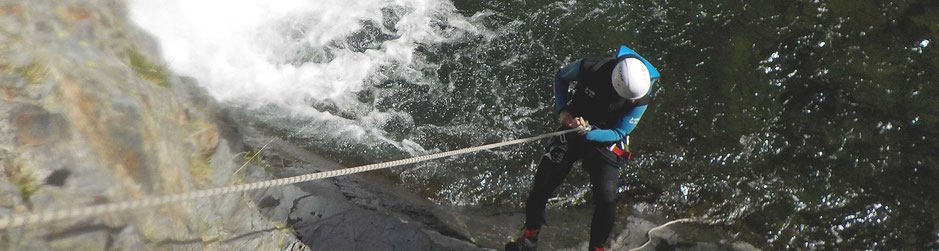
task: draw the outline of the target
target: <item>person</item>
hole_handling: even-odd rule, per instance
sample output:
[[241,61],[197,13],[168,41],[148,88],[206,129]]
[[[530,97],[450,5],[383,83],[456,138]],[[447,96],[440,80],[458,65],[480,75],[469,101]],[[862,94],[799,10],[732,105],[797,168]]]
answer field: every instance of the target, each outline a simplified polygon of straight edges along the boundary
[[555,108],[562,129],[585,128],[578,134],[571,133],[552,138],[538,166],[526,205],[526,221],[520,237],[506,244],[506,251],[523,250],[535,250],[542,224],[545,223],[545,210],[547,201],[571,170],[575,161],[582,160],[582,167],[588,172],[594,193],[595,207],[590,226],[589,250],[603,250],[613,227],[616,205],[616,191],[618,184],[619,169],[631,157],[628,148],[629,136],[646,110],[650,100],[649,95],[652,85],[659,77],[658,71],[644,58],[626,46],[621,46],[616,57],[590,57],[580,59],[561,68],[556,75],[554,84]]

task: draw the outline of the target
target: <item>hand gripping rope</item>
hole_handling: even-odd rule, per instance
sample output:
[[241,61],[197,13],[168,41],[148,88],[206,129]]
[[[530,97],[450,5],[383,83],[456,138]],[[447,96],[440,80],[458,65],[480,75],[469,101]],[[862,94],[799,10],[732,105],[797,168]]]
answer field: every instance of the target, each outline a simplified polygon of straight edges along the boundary
[[393,161],[360,166],[330,171],[314,173],[278,179],[210,189],[194,191],[180,194],[161,196],[137,200],[120,202],[113,202],[100,205],[70,208],[18,215],[5,215],[0,218],[0,230],[31,225],[39,225],[66,219],[87,217],[146,207],[150,207],[177,202],[227,194],[298,183],[382,169],[474,152],[511,145],[524,143],[583,130],[583,128],[575,128],[567,130],[544,134],[537,136],[444,152]]

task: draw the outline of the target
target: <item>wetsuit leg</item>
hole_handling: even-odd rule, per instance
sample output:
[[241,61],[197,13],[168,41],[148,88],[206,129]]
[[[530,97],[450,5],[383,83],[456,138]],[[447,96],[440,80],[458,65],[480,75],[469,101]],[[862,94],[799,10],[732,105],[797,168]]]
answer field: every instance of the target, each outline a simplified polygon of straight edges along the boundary
[[590,247],[602,247],[606,242],[612,230],[615,218],[616,204],[616,191],[619,181],[619,167],[625,163],[620,160],[611,152],[604,148],[593,148],[586,151],[583,162],[583,166],[590,176],[593,189],[595,204],[595,209],[592,218],[590,236]]
[[578,138],[569,135],[567,138],[567,143],[562,143],[556,136],[547,147],[546,152],[539,163],[528,199],[526,203],[526,221],[525,225],[526,229],[531,230],[540,229],[541,225],[545,222],[545,212],[547,200],[553,195],[556,189],[570,172],[574,162],[579,159],[582,154],[582,137]]

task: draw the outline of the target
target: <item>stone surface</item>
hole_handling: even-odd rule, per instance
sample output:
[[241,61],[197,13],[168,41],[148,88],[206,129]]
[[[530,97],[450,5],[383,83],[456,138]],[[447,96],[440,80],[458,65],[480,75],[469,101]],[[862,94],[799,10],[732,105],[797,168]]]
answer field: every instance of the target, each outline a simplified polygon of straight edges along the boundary
[[[4,170],[0,175],[0,215],[16,214],[131,200],[264,180],[312,171],[340,168],[337,164],[280,141],[266,152],[263,161],[246,162],[248,154],[263,147],[253,140],[264,134],[242,134],[251,128],[233,121],[192,78],[175,76],[164,67],[154,41],[128,22],[124,2],[116,0],[21,1],[0,2],[0,162]],[[190,201],[87,218],[65,220],[45,225],[20,227],[0,231],[0,250],[206,249],[219,250],[309,250],[308,243],[316,250],[342,250],[372,248],[379,250],[478,250],[465,232],[442,218],[451,218],[427,200],[402,191],[387,182],[360,177],[343,177]],[[249,136],[250,147],[242,143],[242,136]]]
[[[0,215],[19,214],[138,199],[228,185],[236,178],[235,171],[241,166],[236,156],[243,147],[237,130],[227,126],[214,101],[190,79],[175,76],[164,67],[155,41],[135,27],[127,18],[125,3],[119,0],[84,0],[32,1],[0,1],[0,167]],[[200,200],[79,219],[69,219],[45,225],[20,227],[0,231],[0,250],[206,249],[241,250],[304,249],[292,231],[268,220],[247,196],[235,194],[206,200]]]
[[[458,223],[460,218],[424,198],[411,193],[372,172],[299,183],[292,185],[253,192],[252,196],[263,213],[271,220],[282,222],[296,230],[300,240],[314,250],[488,250],[477,245],[469,237],[468,229]],[[247,125],[240,125],[239,129],[245,134],[245,142],[250,150],[264,148],[258,158],[261,165],[267,166],[268,171],[253,169],[246,174],[246,182],[288,177],[314,172],[337,170],[343,166],[279,139],[269,137]]]

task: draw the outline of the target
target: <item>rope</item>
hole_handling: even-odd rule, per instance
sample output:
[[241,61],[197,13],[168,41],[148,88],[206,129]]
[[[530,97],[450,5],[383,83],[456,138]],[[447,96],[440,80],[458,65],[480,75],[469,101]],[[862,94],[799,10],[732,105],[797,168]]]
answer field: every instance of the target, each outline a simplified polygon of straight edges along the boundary
[[99,205],[57,210],[19,215],[7,215],[0,219],[0,230],[30,225],[39,225],[72,218],[81,218],[129,210],[209,197],[298,183],[358,173],[382,169],[473,152],[529,142],[582,130],[584,128],[575,128],[532,137],[449,151],[387,162],[366,165],[323,172],[314,173],[272,180],[222,187],[179,194],[161,196],[145,199],[122,202],[115,202]]
[[673,220],[659,226],[650,229],[647,233],[647,241],[642,245],[636,248],[631,249],[628,251],[641,251],[646,249],[648,245],[652,243],[654,236],[659,236],[656,233],[674,224],[683,223],[695,223],[714,224],[714,222],[703,218],[693,217],[691,218],[684,218]]

